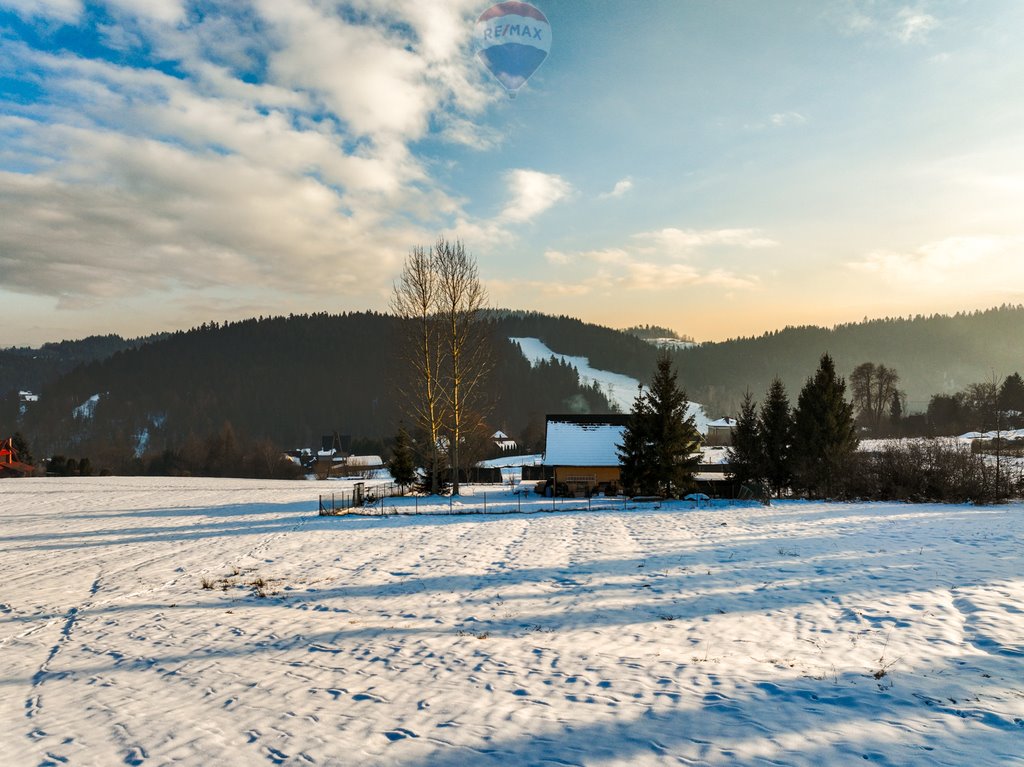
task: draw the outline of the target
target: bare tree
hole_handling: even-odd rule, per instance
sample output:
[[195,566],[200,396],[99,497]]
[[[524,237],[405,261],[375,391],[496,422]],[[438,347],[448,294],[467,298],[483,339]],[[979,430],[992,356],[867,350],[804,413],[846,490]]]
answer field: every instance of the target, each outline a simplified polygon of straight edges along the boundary
[[892,402],[894,395],[898,395],[899,375],[895,369],[889,368],[884,365],[866,362],[857,366],[851,374],[849,380],[852,400],[860,423],[870,428],[876,434],[880,432],[883,420]]
[[445,353],[444,398],[453,472],[452,493],[459,494],[460,445],[473,425],[471,414],[477,402],[481,385],[491,368],[491,363],[482,314],[487,302],[486,292],[479,277],[476,263],[460,241],[450,242],[441,237],[434,246],[433,257],[437,280],[437,311],[442,327],[442,347]]
[[429,441],[428,450],[430,469],[430,492],[435,495],[439,488],[439,444],[442,434],[443,410],[443,392],[440,380],[443,357],[441,330],[437,309],[439,297],[439,284],[435,253],[417,246],[406,258],[402,273],[393,287],[391,311],[404,321],[405,338],[403,344],[405,359],[411,370],[408,387],[404,391],[412,420]]

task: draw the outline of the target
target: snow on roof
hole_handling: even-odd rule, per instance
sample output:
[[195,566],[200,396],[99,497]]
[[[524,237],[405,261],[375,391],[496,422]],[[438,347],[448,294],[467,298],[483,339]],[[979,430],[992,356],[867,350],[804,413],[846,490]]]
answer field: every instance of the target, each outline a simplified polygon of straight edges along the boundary
[[624,425],[593,423],[574,423],[558,421],[549,421],[547,425],[545,464],[553,466],[619,466],[618,446],[623,440]]
[[520,466],[528,466],[541,465],[543,462],[543,456],[539,454],[532,454],[528,455],[513,455],[480,461],[475,465],[482,468],[500,468]]
[[507,434],[500,430],[498,430],[492,435],[492,439],[499,440],[508,440],[509,438]]
[[732,418],[727,417],[708,422],[708,427],[733,428],[736,424],[736,420]]
[[701,465],[721,465],[730,463],[729,454],[730,450],[728,447],[716,446],[703,446],[701,449]]
[[345,461],[346,465],[351,466],[379,467],[383,465],[383,461],[381,457],[376,455],[354,456],[349,456]]

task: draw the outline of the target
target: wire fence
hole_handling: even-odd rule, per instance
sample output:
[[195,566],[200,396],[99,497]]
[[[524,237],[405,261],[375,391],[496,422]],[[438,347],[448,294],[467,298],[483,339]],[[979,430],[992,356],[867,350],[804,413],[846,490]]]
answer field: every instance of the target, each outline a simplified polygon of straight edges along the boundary
[[394,482],[377,484],[367,487],[361,482],[355,484],[351,489],[338,492],[332,492],[329,496],[323,493],[319,497],[319,515],[324,516],[331,516],[357,512],[370,508],[379,503],[383,506],[384,499],[406,496],[409,489],[407,485],[400,485]]
[[[363,516],[393,516],[422,514],[447,515],[538,513],[558,511],[619,511],[639,509],[660,509],[664,499],[654,497],[596,496],[589,498],[542,497],[516,495],[511,497],[506,487],[496,486],[490,494],[477,488],[469,488],[463,495],[446,497],[411,495],[399,502],[392,500],[407,493],[378,494],[371,499],[367,491],[361,504],[353,503],[352,493],[321,495],[319,504],[320,516],[358,515]],[[705,508],[711,505],[710,500],[690,501],[692,508]]]

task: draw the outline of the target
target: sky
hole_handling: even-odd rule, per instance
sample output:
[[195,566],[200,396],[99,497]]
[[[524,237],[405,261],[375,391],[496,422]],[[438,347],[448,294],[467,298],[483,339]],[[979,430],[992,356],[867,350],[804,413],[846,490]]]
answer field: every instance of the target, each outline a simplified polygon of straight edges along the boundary
[[130,337],[261,315],[384,309],[406,254],[439,238],[461,239],[477,260],[493,306],[567,314],[614,327],[656,323],[703,341],[804,324],[828,325],[874,317],[966,310],[1024,301],[1024,4],[1017,0],[747,0],[536,1],[550,23],[550,54],[513,100],[475,54],[474,21],[490,4],[463,0],[200,0],[0,0],[0,348],[108,333]]

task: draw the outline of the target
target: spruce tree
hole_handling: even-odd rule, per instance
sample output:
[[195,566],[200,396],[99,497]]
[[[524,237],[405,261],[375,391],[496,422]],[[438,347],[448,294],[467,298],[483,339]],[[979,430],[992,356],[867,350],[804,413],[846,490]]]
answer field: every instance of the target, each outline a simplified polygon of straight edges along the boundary
[[837,376],[832,358],[826,353],[821,358],[819,367],[814,376],[808,379],[799,396],[793,419],[794,427],[792,452],[795,483],[813,496],[832,497],[840,488],[843,469],[849,462],[857,446],[852,404],[845,400],[845,381]]
[[667,352],[659,355],[655,374],[649,392],[639,391],[619,451],[622,481],[627,491],[631,493],[677,495],[692,485],[693,475],[700,463],[700,439],[693,416],[688,414],[688,401],[685,393],[678,386],[677,379]]
[[27,441],[20,431],[14,434],[12,438],[12,445],[17,455],[17,459],[22,463],[31,465],[33,462],[33,457],[30,451]]
[[401,427],[396,436],[395,444],[392,451],[392,457],[389,463],[389,470],[396,483],[403,487],[411,485],[416,479],[415,465],[409,436],[405,428]]
[[626,495],[648,494],[652,492],[652,476],[650,471],[652,450],[651,426],[652,421],[649,403],[641,384],[633,404],[628,423],[623,433],[623,443],[617,447],[621,467],[620,476]]
[[790,485],[792,478],[790,451],[792,443],[793,423],[789,404],[784,385],[779,378],[775,378],[771,384],[761,407],[758,423],[761,442],[763,475],[777,497],[781,497],[782,491]]
[[901,392],[894,390],[889,408],[889,433],[893,436],[900,436],[903,429],[903,405]]
[[763,480],[762,461],[762,447],[756,405],[751,393],[748,389],[744,395],[732,434],[732,444],[729,449],[728,458],[734,479],[741,484],[756,484]]
[[651,411],[653,448],[652,455],[652,469],[658,490],[668,496],[676,496],[693,486],[693,477],[699,466],[701,459],[700,451],[701,437],[696,428],[694,416],[688,413],[689,405],[686,393],[678,387],[677,377],[667,351],[659,355],[656,370],[648,396]]

